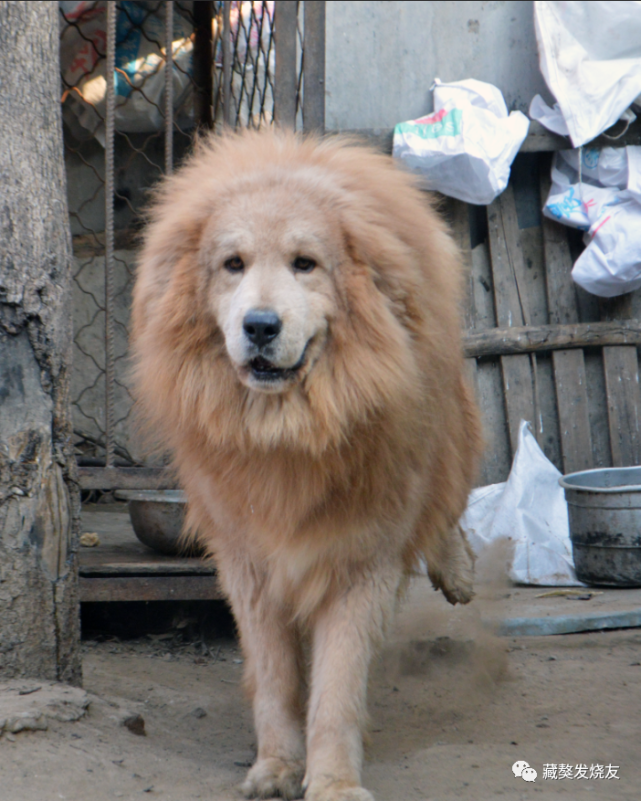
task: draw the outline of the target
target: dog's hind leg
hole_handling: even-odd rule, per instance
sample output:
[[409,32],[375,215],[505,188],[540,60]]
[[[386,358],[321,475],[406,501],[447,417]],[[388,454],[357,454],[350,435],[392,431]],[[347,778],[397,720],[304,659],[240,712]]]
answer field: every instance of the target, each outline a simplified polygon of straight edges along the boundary
[[240,634],[245,660],[245,683],[253,702],[254,720],[258,743],[257,759],[241,788],[247,798],[270,798],[277,796],[287,799],[301,798],[304,769],[304,665],[300,639],[285,609],[268,596],[263,578],[241,557],[230,560],[219,560],[223,582],[232,606]]
[[366,692],[370,660],[380,642],[393,615],[398,588],[402,577],[401,569],[389,565],[354,576],[351,585],[339,592],[316,613],[311,623],[313,650],[311,686],[307,725],[307,744],[306,801],[373,801],[371,794],[361,787],[361,771],[363,750],[362,735],[366,719]]

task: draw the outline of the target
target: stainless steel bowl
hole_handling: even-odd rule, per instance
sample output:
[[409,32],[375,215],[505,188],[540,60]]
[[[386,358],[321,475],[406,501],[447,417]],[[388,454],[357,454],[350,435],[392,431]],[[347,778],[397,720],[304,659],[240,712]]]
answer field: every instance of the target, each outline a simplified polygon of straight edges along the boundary
[[194,556],[201,552],[196,546],[186,545],[181,538],[184,520],[184,511],[186,500],[185,494],[179,490],[160,490],[154,491],[133,490],[116,492],[117,497],[128,501],[128,509],[134,531],[138,539],[147,546],[166,555]]
[[641,466],[589,470],[566,475],[559,480],[564,490],[568,506],[570,531],[577,577],[584,583],[616,587],[641,587]]

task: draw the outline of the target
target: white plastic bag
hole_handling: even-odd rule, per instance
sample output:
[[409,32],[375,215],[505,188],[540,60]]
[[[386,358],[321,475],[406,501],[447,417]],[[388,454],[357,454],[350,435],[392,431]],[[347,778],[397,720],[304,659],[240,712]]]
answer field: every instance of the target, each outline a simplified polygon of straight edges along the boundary
[[[572,271],[572,279],[588,292],[603,297],[612,297],[641,288],[641,146],[629,146],[625,148],[612,148],[559,151],[553,160],[551,189],[543,210],[544,215],[570,226],[586,231],[586,248],[576,262]],[[581,181],[579,181],[579,153],[581,158]]]
[[504,190],[508,183],[511,164],[528,132],[529,120],[520,111],[509,114],[500,90],[490,84],[471,79],[447,84],[436,78],[434,86],[434,113],[429,116],[395,125],[393,155],[409,168],[423,177],[426,187],[470,203],[484,205],[488,204]]
[[552,108],[544,101],[540,94],[535,95],[530,104],[529,113],[530,118],[539,122],[546,128],[560,135],[569,136],[569,131],[561,110],[557,102]]
[[587,148],[558,151],[559,157],[572,168],[578,177],[579,171],[579,159],[580,157],[581,181],[592,181],[602,186],[623,189],[627,188],[630,173],[629,166],[629,156],[632,148],[623,147],[619,148],[607,147],[605,148]]
[[[606,177],[607,168],[599,166],[602,151],[587,149],[582,151],[582,179],[579,183],[578,162],[578,151],[558,151],[553,160],[551,174],[551,188],[543,209],[544,215],[564,224],[587,232],[591,225],[599,219],[603,210],[610,205],[620,202],[620,190],[616,184],[603,185],[594,177],[600,174]],[[625,179],[627,183],[627,159],[624,165],[620,165],[620,172],[625,173]]]
[[[164,15],[151,13],[146,3],[123,0],[118,7],[115,86],[116,113],[115,120],[116,129],[125,132],[150,132],[162,128],[164,121],[165,60],[163,48],[159,50],[157,42],[164,42]],[[102,123],[105,114],[106,96],[105,59],[98,59],[98,52],[104,52],[106,40],[106,4],[93,2],[66,2],[61,6],[66,18],[75,24],[65,29],[61,41],[61,65],[65,84],[72,89],[66,91],[64,99],[82,126],[89,131],[104,145],[105,132]],[[174,109],[180,108],[191,88],[192,56],[193,50],[192,31],[186,20],[175,11],[173,20],[174,38],[172,44]]]
[[535,26],[541,71],[551,92],[557,100],[574,147],[578,147],[593,139],[616,122],[641,93],[641,2],[633,0],[537,0],[534,4],[535,12]]
[[470,494],[468,506],[461,520],[461,524],[475,553],[479,555],[483,549],[496,540],[507,539],[514,543],[512,563],[509,570],[510,579],[519,583],[547,586],[583,586],[576,578],[569,535],[568,513],[564,493],[558,482],[561,474],[544,455],[525,421],[521,421],[518,447],[507,482],[476,489]]
[[626,190],[618,193],[616,201],[605,206],[589,230],[589,243],[574,265],[572,272],[572,279],[587,291],[602,297],[612,297],[631,292],[641,287],[641,206]]

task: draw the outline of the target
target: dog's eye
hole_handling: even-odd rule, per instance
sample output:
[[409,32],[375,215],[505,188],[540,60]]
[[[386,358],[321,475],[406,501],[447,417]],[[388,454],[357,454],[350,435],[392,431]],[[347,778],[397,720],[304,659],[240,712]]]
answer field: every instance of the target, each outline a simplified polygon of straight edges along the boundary
[[231,272],[238,272],[242,271],[244,267],[244,263],[242,259],[238,256],[234,256],[224,261],[224,268]]
[[298,257],[293,261],[293,266],[296,271],[303,272],[310,272],[316,267],[316,263],[313,259],[305,257]]

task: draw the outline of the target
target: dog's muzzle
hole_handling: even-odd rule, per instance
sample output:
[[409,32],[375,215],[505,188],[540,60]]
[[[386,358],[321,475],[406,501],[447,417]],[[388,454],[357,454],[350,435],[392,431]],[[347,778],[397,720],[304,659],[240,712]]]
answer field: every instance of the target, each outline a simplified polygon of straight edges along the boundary
[[290,367],[281,367],[274,363],[273,358],[276,341],[283,328],[283,322],[277,313],[269,309],[253,309],[245,314],[243,321],[243,331],[246,338],[251,344],[251,349],[257,353],[248,361],[247,366],[253,378],[262,383],[273,383],[287,381],[294,378],[305,362],[307,346],[297,363]]

